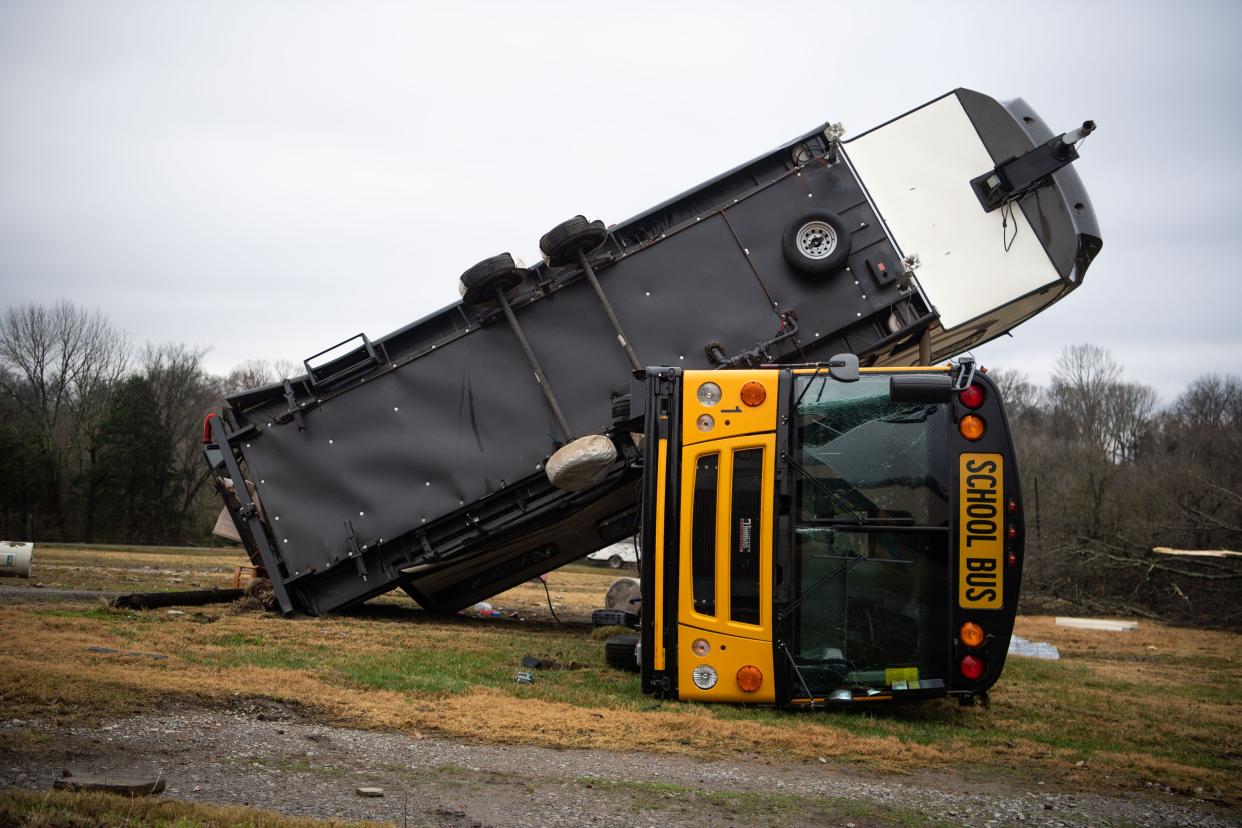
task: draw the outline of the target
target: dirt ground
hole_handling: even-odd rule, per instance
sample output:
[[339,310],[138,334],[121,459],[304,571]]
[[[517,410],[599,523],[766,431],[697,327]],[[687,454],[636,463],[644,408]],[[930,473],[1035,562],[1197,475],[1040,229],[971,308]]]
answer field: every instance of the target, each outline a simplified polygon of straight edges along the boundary
[[[1065,629],[1046,617],[1020,617],[1017,634],[1061,648],[1061,662],[1011,658],[988,711],[946,703],[796,716],[765,709],[655,701],[641,694],[632,675],[606,668],[587,619],[618,572],[574,565],[551,574],[548,587],[533,581],[490,600],[503,617],[430,618],[401,596],[387,596],[350,615],[284,619],[232,606],[125,612],[104,608],[99,593],[225,585],[237,558],[230,550],[52,548],[37,559],[36,580],[0,584],[0,626],[15,631],[0,658],[0,788],[46,791],[61,772],[164,775],[172,798],[219,804],[247,803],[288,815],[415,825],[924,825],[1236,825],[1242,794],[1242,635],[1152,625],[1124,634]],[[555,657],[570,669],[538,672],[532,686],[513,683],[524,654]],[[362,799],[354,790],[372,784],[386,790],[382,799]]]
[[[324,819],[390,821],[398,825],[461,826],[807,825],[872,826],[890,825],[1213,826],[1239,825],[1236,814],[1169,794],[1118,796],[1068,791],[1036,781],[1025,784],[944,770],[897,777],[872,775],[840,762],[787,763],[756,756],[724,761],[701,761],[685,757],[600,750],[568,750],[483,744],[327,726],[309,721],[288,706],[243,702],[228,710],[199,707],[154,711],[95,726],[44,729],[37,750],[0,750],[0,767],[9,786],[44,791],[63,773],[163,777],[168,786],[165,796],[203,802],[250,805],[283,813]],[[362,798],[356,788],[382,787],[382,798]],[[22,728],[22,721],[0,724],[0,737]]]

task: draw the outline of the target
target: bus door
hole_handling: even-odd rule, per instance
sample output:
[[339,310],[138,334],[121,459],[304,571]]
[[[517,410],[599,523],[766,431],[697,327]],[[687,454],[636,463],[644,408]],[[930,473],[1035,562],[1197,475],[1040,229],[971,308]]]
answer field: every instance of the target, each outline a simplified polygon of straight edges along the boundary
[[[758,374],[770,388],[767,398],[747,411],[742,405],[731,406],[733,388],[722,389],[723,401],[704,406],[695,398],[699,372],[685,373],[683,417],[691,428],[681,450],[677,642],[677,678],[679,698],[706,701],[769,703],[776,701],[772,629],[774,485],[777,372],[728,371],[709,374],[721,386],[740,386]],[[699,426],[700,408],[712,409],[713,427],[705,432]]]

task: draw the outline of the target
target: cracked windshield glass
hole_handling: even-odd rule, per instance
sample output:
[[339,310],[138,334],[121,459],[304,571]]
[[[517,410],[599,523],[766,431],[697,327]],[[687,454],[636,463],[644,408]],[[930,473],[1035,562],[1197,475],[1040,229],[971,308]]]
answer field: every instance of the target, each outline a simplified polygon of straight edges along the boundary
[[822,375],[797,378],[794,471],[796,481],[795,559],[797,592],[794,606],[796,681],[815,696],[845,691],[875,693],[886,690],[942,687],[947,664],[949,500],[948,415],[944,404],[896,403],[889,398],[889,376],[866,376],[847,384]]

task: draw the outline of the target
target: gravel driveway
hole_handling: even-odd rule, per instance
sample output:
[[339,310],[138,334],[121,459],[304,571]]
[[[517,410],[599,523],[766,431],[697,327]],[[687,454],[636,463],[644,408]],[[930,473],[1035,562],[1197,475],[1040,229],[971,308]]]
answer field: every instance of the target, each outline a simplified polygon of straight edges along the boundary
[[[35,749],[0,752],[0,770],[7,785],[29,789],[47,789],[64,768],[77,774],[164,775],[170,796],[218,803],[247,804],[291,814],[326,818],[391,820],[397,824],[445,826],[710,825],[874,825],[935,823],[972,825],[1118,825],[1221,826],[1241,824],[1210,804],[1155,791],[1145,795],[1119,796],[1058,791],[1037,784],[1026,790],[1011,783],[981,782],[947,774],[870,778],[831,763],[789,764],[762,760],[698,761],[680,756],[468,744],[424,736],[364,731],[306,723],[279,705],[244,701],[231,711],[197,708],[140,715],[93,728],[48,729],[17,720],[0,723],[5,745],[22,744],[18,731],[36,730],[44,736]],[[362,786],[383,788],[382,798],[362,798],[355,791]]]

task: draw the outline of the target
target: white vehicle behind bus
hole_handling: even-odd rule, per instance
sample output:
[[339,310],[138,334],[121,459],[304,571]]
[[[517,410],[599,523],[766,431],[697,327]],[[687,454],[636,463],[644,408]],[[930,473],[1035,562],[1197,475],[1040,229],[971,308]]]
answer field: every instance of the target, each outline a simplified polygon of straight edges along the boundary
[[603,563],[614,569],[619,569],[627,566],[636,566],[638,562],[638,555],[633,541],[621,541],[589,554],[586,557],[588,561],[595,563]]

